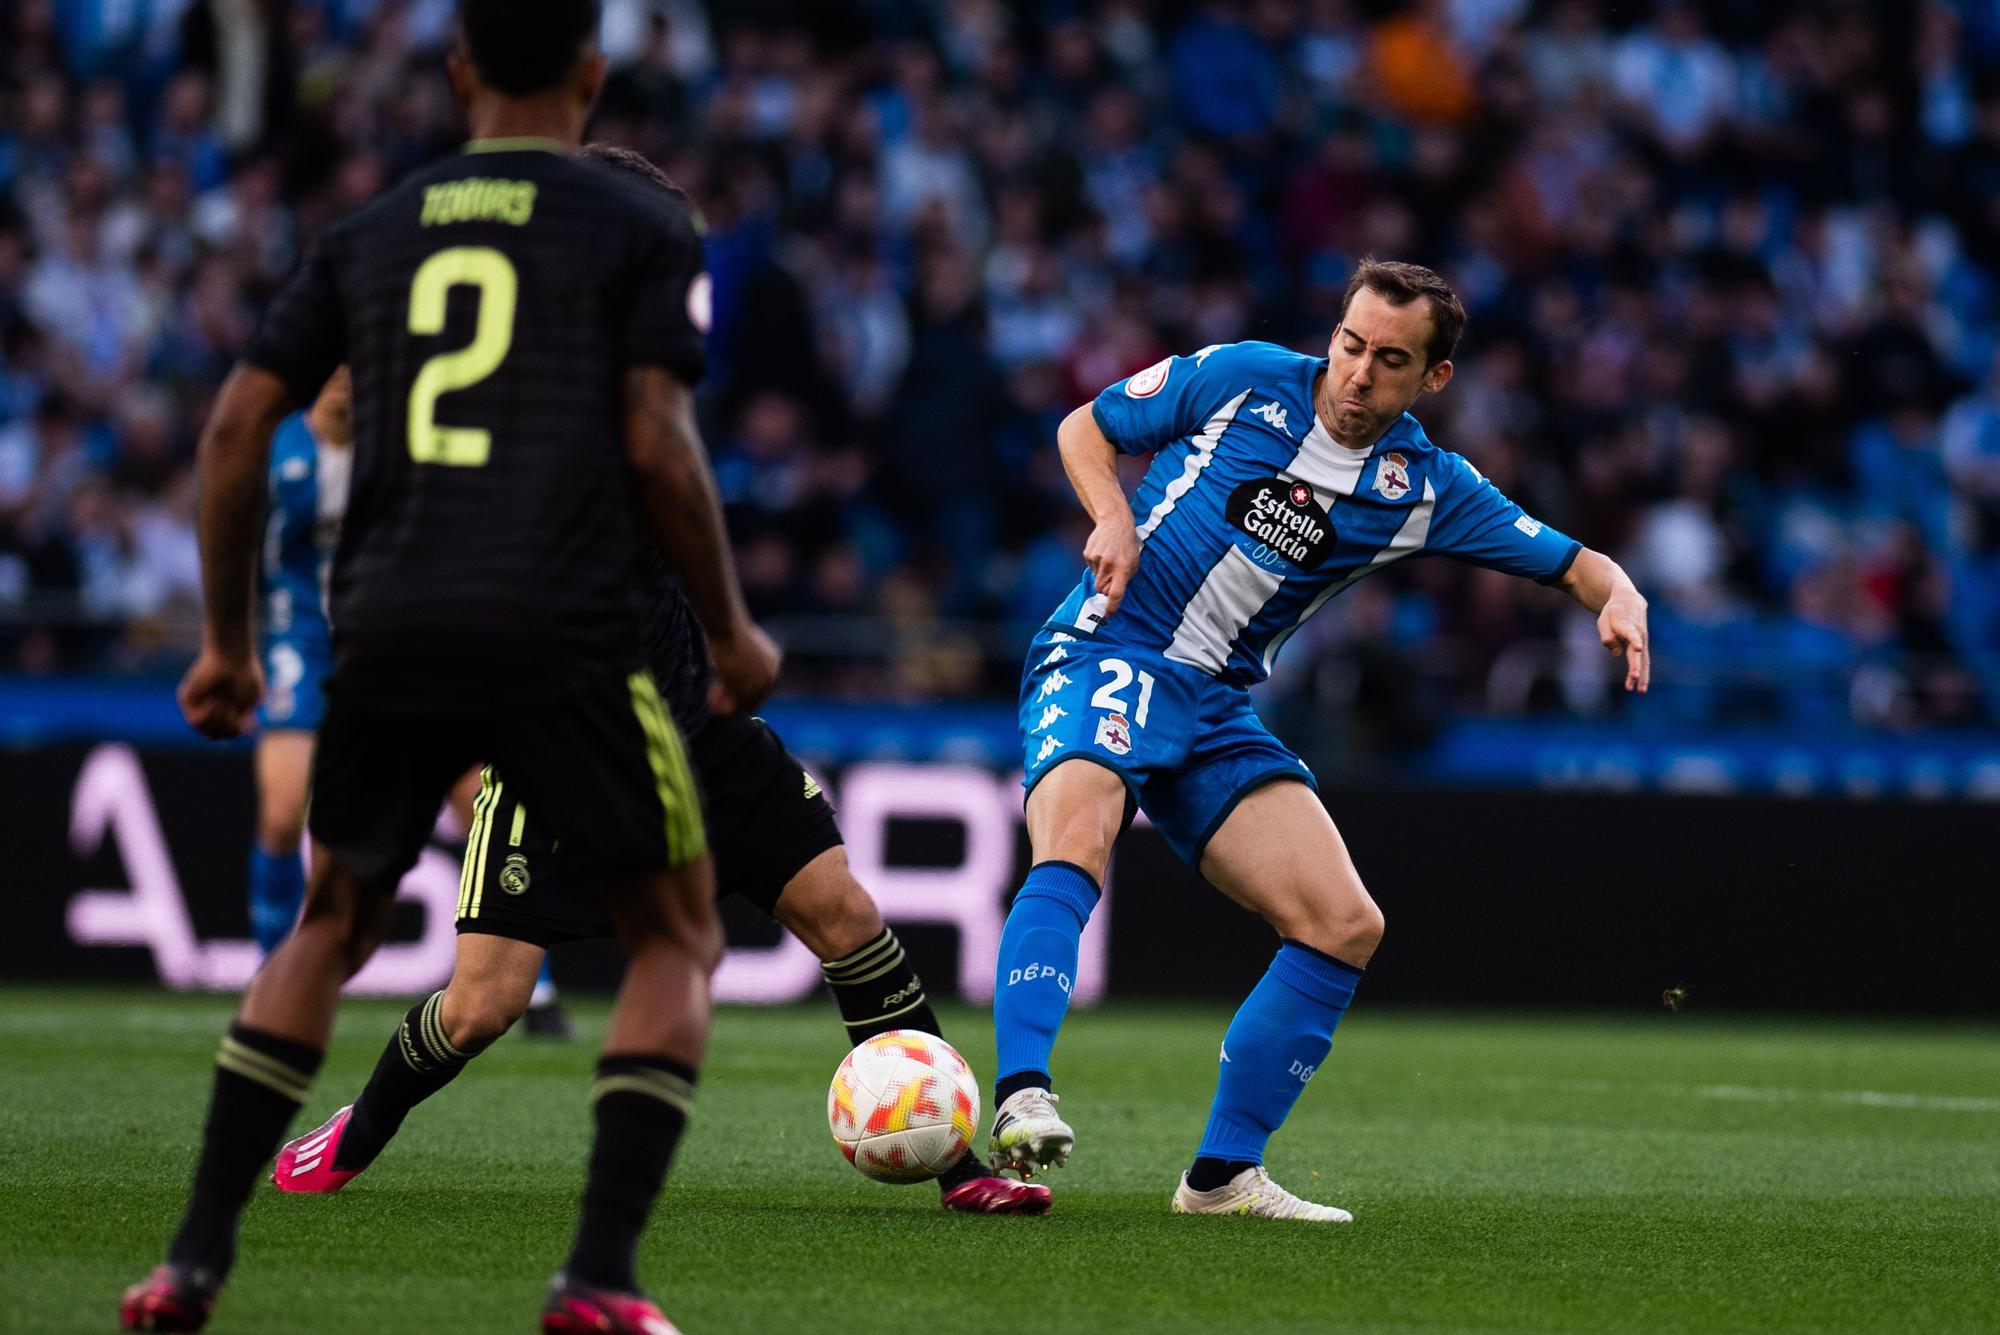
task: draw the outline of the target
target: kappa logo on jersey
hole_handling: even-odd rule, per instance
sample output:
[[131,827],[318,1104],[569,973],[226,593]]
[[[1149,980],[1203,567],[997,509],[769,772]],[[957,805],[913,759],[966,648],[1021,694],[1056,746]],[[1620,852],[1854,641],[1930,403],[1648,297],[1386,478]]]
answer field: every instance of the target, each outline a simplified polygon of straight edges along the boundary
[[1531,538],[1538,536],[1543,528],[1543,524],[1524,514],[1514,521],[1514,527]]
[[1326,513],[1318,506],[1310,487],[1276,477],[1248,481],[1232,492],[1225,504],[1225,515],[1245,553],[1262,566],[1274,569],[1285,562],[1300,570],[1314,570],[1328,558],[1334,546],[1334,529]]
[[1405,456],[1399,452],[1390,452],[1380,457],[1373,489],[1389,501],[1399,500],[1411,490],[1411,483],[1407,469],[1408,462]]
[[1128,396],[1135,399],[1147,398],[1157,394],[1167,381],[1171,368],[1172,358],[1166,358],[1134,374],[1128,379],[1125,391]]
[[1276,401],[1272,401],[1252,410],[1251,415],[1261,418],[1279,431],[1289,436],[1289,430],[1287,418],[1287,410]]
[[1198,366],[1204,365],[1207,358],[1220,349],[1224,345],[1212,344],[1204,347],[1193,354],[1193,359]]
[[1035,763],[1039,765],[1047,761],[1054,752],[1062,748],[1064,744],[1061,740],[1053,736],[1048,736],[1044,740],[1037,754]]
[[1045,700],[1051,695],[1067,687],[1072,682],[1059,668],[1045,680],[1038,693],[1038,700]]
[[1059,719],[1067,716],[1067,711],[1057,704],[1050,704],[1044,710],[1037,725],[1032,731],[1039,733]]
[[1095,743],[1115,755],[1123,756],[1129,754],[1132,745],[1129,721],[1122,714],[1114,713],[1100,718],[1096,723]]

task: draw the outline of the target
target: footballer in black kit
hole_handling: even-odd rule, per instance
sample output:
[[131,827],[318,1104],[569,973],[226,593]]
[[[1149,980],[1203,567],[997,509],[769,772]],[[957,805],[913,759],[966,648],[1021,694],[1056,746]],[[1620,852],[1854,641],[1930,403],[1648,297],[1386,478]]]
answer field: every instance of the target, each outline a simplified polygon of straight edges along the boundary
[[[331,577],[334,665],[313,765],[313,869],[301,918],[251,983],[221,1047],[189,1203],[163,1263],[120,1300],[125,1330],[199,1331],[235,1261],[237,1224],[253,1183],[308,1093],[330,1036],[342,983],[364,964],[387,930],[394,893],[453,781],[474,761],[500,765],[603,898],[629,962],[592,1087],[594,1134],[575,1240],[540,1317],[544,1335],[671,1330],[635,1279],[636,1247],[691,1109],[721,943],[700,804],[681,741],[641,660],[641,604],[633,577],[650,546],[665,548],[710,633],[720,709],[753,709],[774,684],[779,654],[746,613],[690,401],[703,345],[688,316],[700,270],[698,234],[682,202],[572,157],[604,78],[596,0],[463,0],[448,72],[473,140],[327,229],[221,389],[200,443],[204,638],[178,694],[188,722],[215,739],[245,732],[264,686],[251,642],[251,596],[272,431],[346,362],[354,390],[352,490]],[[438,993],[406,1018],[411,1072],[465,1058],[447,1039]]]
[[701,254],[685,205],[569,158],[555,142],[484,142],[417,174],[325,235],[302,274],[279,300],[245,355],[306,401],[344,356],[353,364],[357,454],[329,599],[336,662],[315,759],[310,829],[364,881],[401,873],[423,847],[439,793],[468,763],[485,758],[508,771],[582,861],[607,874],[685,862],[704,850],[697,800],[678,745],[639,657],[641,607],[630,573],[640,567],[642,520],[623,455],[620,374],[629,365],[662,365],[687,385],[701,378],[704,344],[685,313]]
[[[652,552],[632,580],[645,598],[641,637],[646,665],[686,740],[695,778],[706,799],[708,836],[719,893],[740,895],[783,924],[818,956],[851,1045],[896,1028],[940,1034],[939,1022],[905,950],[850,870],[831,806],[815,781],[762,719],[710,709],[715,684],[702,622],[663,556]],[[375,1163],[414,1108],[459,1077],[470,1059],[514,1025],[526,1008],[547,946],[612,934],[614,924],[593,891],[596,872],[542,812],[533,791],[509,764],[496,763],[483,770],[457,902],[458,948],[447,988],[409,1014],[391,1035],[365,1087],[354,1102],[280,1150],[272,1180],[284,1192],[316,1195],[340,1190]],[[941,1204],[949,1210],[982,1213],[1043,1213],[1050,1207],[1047,1187],[997,1177],[970,1149],[939,1178]],[[658,168],[629,151],[592,144],[583,157],[677,195]]]

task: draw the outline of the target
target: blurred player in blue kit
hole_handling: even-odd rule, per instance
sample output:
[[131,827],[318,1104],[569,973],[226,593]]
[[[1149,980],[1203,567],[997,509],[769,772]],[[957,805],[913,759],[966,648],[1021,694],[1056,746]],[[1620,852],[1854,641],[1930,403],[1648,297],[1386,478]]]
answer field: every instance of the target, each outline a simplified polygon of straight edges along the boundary
[[351,387],[348,372],[342,367],[307,410],[286,417],[273,436],[269,470],[269,509],[258,579],[259,642],[267,689],[259,709],[255,767],[258,807],[249,871],[249,907],[253,936],[267,954],[284,938],[297,918],[306,883],[299,851],[304,827],[313,735],[325,711],[322,684],[333,664],[326,604],[327,583],[348,491],[352,443]]
[[[1358,268],[1324,359],[1257,342],[1218,346],[1163,361],[1108,388],[1060,424],[1058,447],[1076,494],[1096,525],[1084,549],[1088,571],[1030,645],[1019,701],[1032,866],[1005,923],[996,981],[997,1076],[991,1158],[1027,1176],[1068,1158],[1076,1137],[1056,1111],[1049,1060],[1076,975],[1079,937],[1098,898],[1114,840],[1142,807],[1179,857],[1278,932],[1279,950],[1225,1033],[1209,1124],[1170,1201],[1174,1212],[1345,1222],[1347,1211],[1302,1200],[1273,1182],[1262,1167],[1267,1143],[1329,1053],[1334,1032],[1382,935],[1384,921],[1317,794],[1312,772],[1259,722],[1248,695],[1294,630],[1349,584],[1411,555],[1438,554],[1559,587],[1596,615],[1600,641],[1625,661],[1625,689],[1644,692],[1650,668],[1646,602],[1616,563],[1528,516],[1461,457],[1433,444],[1408,408],[1449,381],[1464,309],[1440,276],[1416,265],[1366,260]],[[1154,457],[1135,496],[1126,497],[1116,472],[1119,454]]]

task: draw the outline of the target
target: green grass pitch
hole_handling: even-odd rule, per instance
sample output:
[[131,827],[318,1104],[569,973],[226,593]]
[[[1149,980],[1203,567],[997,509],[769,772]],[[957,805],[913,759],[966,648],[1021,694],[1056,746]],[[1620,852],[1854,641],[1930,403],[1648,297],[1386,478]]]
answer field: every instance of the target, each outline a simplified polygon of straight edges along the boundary
[[[931,1188],[867,1183],[839,1158],[824,1127],[825,1087],[842,1048],[831,1006],[720,1014],[691,1134],[643,1249],[642,1274],[686,1332],[1038,1332],[1921,1331],[1927,1335],[2000,1329],[2000,1031],[1968,1027],[1732,1022],[1695,1015],[1607,1018],[1356,1013],[1273,1150],[1271,1168],[1290,1187],[1352,1208],[1358,1221],[1343,1228],[1169,1216],[1168,1194],[1203,1125],[1223,1011],[1113,1007],[1072,1016],[1057,1057],[1066,1110],[1081,1137],[1074,1165],[1052,1175],[1056,1210],[1044,1220],[945,1217]],[[243,1227],[242,1261],[209,1329],[232,1333],[525,1332],[568,1237],[586,1142],[587,1043],[548,1047],[511,1036],[413,1119],[374,1170],[337,1198],[287,1199],[261,1188]],[[183,1198],[225,1000],[124,992],[0,988],[0,1330],[45,1335],[112,1330],[116,1292],[155,1261]],[[351,1004],[301,1130],[357,1090],[400,1007]],[[954,1008],[946,1024],[978,1071],[990,1074],[994,1051],[982,1015]],[[584,1004],[585,1029],[598,1032],[604,1009]]]

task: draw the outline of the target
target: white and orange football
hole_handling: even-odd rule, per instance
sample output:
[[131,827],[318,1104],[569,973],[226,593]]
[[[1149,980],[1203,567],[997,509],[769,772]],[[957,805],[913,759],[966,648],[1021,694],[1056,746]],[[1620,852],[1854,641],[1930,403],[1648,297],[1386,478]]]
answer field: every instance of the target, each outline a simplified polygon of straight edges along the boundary
[[832,1134],[843,1155],[864,1175],[883,1182],[910,1183],[931,1179],[958,1161],[972,1144],[980,1113],[979,1091],[973,1072],[958,1052],[941,1038],[913,1030],[897,1030],[875,1036],[856,1047],[837,1068],[829,1091],[828,1116]]

